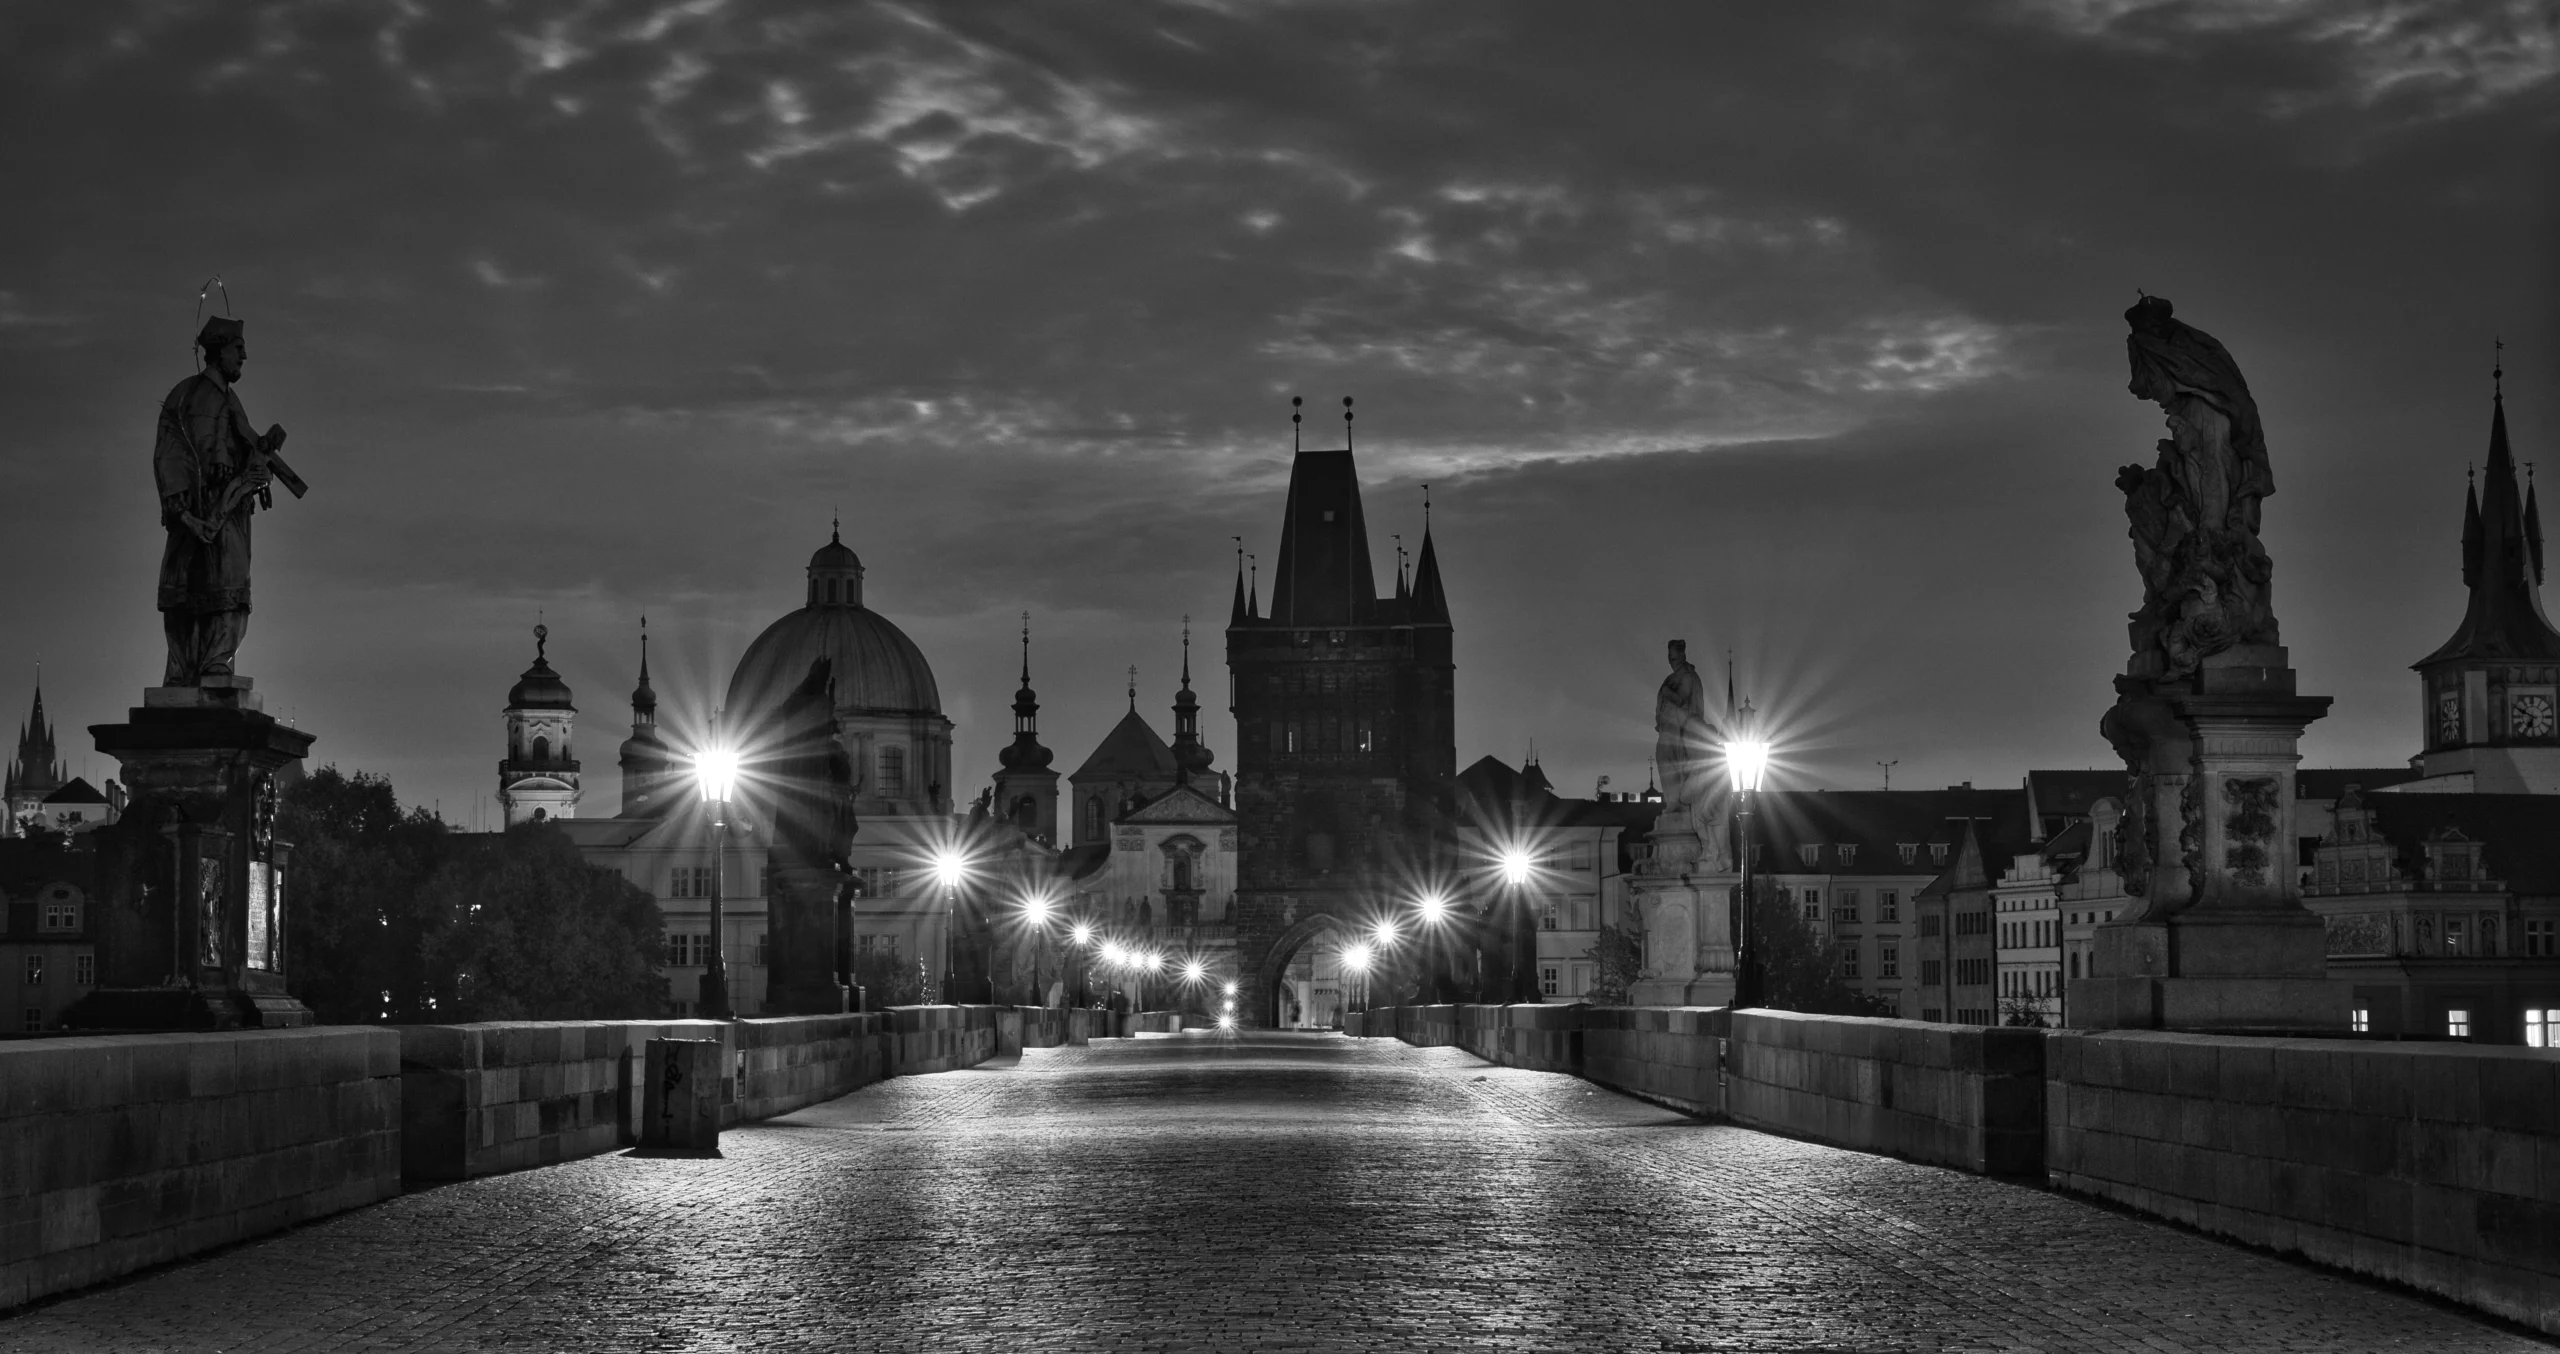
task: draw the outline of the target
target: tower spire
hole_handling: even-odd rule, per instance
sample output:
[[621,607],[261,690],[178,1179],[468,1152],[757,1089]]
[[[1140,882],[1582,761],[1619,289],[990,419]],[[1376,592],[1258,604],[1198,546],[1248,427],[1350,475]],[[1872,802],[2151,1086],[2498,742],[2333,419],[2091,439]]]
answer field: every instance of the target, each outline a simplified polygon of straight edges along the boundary
[[1134,664],[1128,668],[1128,698],[1130,714],[1135,712],[1135,703],[1137,676],[1137,668]]
[[1029,613],[1026,609],[1021,615],[1021,685],[1027,689],[1030,684],[1030,675],[1028,671],[1028,649],[1030,633],[1029,622]]
[[1291,402],[1293,411],[1291,415],[1293,444],[1293,455],[1302,451],[1302,413],[1303,397],[1293,396]]
[[1233,602],[1231,607],[1230,622],[1231,627],[1243,624],[1251,618],[1246,591],[1245,555],[1241,536],[1230,537],[1236,542],[1236,570]]

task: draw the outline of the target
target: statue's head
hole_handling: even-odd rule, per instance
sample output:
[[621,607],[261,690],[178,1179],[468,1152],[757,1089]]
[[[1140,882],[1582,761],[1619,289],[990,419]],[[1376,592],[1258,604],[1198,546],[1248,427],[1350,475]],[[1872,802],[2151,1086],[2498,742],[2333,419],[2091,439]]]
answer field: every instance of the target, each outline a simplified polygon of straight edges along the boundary
[[1684,639],[1673,639],[1668,642],[1668,660],[1671,665],[1676,668],[1686,662],[1686,644]]
[[246,354],[244,323],[236,318],[216,316],[207,318],[195,341],[205,366],[219,373],[225,382],[235,382],[240,379]]

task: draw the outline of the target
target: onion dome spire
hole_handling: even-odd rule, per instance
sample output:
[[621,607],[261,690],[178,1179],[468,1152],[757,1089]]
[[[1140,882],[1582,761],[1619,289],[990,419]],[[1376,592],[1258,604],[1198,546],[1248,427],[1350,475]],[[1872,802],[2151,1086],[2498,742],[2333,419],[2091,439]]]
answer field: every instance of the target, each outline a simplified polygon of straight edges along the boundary
[[1028,670],[1029,614],[1026,610],[1022,617],[1020,685],[1013,704],[1015,718],[1014,741],[999,752],[999,762],[1007,771],[1034,771],[1048,768],[1055,755],[1039,743],[1037,735],[1037,712],[1039,707]]
[[650,679],[648,660],[648,639],[645,614],[640,619],[640,663],[637,684],[632,694],[631,703],[635,718],[635,727],[641,724],[654,724],[657,700]]
[[1173,706],[1175,735],[1172,748],[1176,770],[1175,781],[1177,785],[1185,784],[1192,776],[1205,772],[1214,760],[1214,755],[1201,743],[1198,732],[1199,702],[1191,687],[1191,676],[1189,666],[1190,619],[1186,614],[1182,634],[1183,653],[1180,684]]

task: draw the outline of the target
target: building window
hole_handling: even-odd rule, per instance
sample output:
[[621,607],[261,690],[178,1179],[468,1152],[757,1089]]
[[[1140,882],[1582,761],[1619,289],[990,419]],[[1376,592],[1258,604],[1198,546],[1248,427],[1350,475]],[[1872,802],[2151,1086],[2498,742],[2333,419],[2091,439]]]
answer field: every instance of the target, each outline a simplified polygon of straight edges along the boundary
[[49,932],[77,931],[80,926],[80,904],[75,901],[52,900],[44,903],[41,912],[40,929]]
[[753,964],[758,967],[769,967],[769,934],[760,932],[755,938]]
[[1558,966],[1541,966],[1540,972],[1541,992],[1546,995],[1560,995],[1560,974]]
[[1835,919],[1842,922],[1855,923],[1860,921],[1860,901],[1858,891],[1854,889],[1842,889],[1838,891],[1835,906]]
[[1927,1008],[1923,1007],[1921,1017],[1923,1021],[1933,1023],[1940,1023],[1943,1015],[1943,1008]]
[[1571,844],[1568,851],[1568,868],[1575,871],[1588,871],[1593,868],[1594,854],[1594,844],[1587,841],[1578,841]]
[[28,954],[24,961],[24,984],[30,986],[41,986],[45,980],[44,956],[40,954]]
[[1845,869],[1854,865],[1858,849],[1855,844],[1842,844],[1837,847],[1840,866]]
[[2548,957],[2560,953],[2560,948],[2555,948],[2555,942],[2560,942],[2560,934],[2556,934],[2554,920],[2527,920],[2523,923],[2525,955],[2535,957]]
[[1540,928],[1546,930],[1555,930],[1559,928],[1559,919],[1557,905],[1552,900],[1541,903],[1539,910]]
[[1802,917],[1808,921],[1818,921],[1822,917],[1820,889],[1807,887],[1802,892]]
[[2448,1036],[2455,1038],[2468,1038],[2470,1034],[2470,1012],[2465,1008],[2449,1008],[2446,1013],[2446,1027]]
[[666,964],[670,967],[699,967],[705,965],[708,949],[708,935],[699,933],[667,933],[666,938]]
[[1935,937],[1941,935],[1941,920],[1939,916],[1932,914],[1924,914],[1919,921],[1919,934],[1924,937]]
[[[1921,963],[1921,981],[1924,986],[1934,987],[1941,984],[1943,975],[1942,961],[1931,959],[1924,959]],[[1933,1020],[1937,1018],[1934,1014],[1928,1017]]]
[[878,754],[879,794],[884,797],[903,797],[906,793],[905,758],[903,747],[888,746],[880,749]]
[[1860,968],[1860,949],[1855,943],[1844,947],[1841,953],[1841,978],[1856,980],[1861,977]]
[[1944,866],[1947,862],[1950,847],[1948,843],[1930,843],[1931,863],[1936,866]]
[[1799,846],[1798,851],[1801,862],[1808,868],[1819,866],[1821,850],[1821,844],[1806,844]]
[[2446,952],[2450,954],[2462,954],[2465,923],[2461,918],[2449,917],[2444,922],[2443,932]]
[[41,1008],[29,1007],[22,1010],[22,1029],[28,1032],[37,1032],[43,1029],[43,1013]]
[[1898,979],[1899,975],[1898,959],[1899,954],[1897,945],[1888,943],[1880,945],[1878,975],[1879,979]]
[[1897,847],[1900,863],[1906,865],[1915,864],[1920,844],[1916,843],[1898,843]]
[[[2560,1047],[2560,1008],[2529,1008],[2524,1013],[2524,1040],[2527,1047],[2544,1048]],[[2365,1013],[2360,1009],[2355,1013],[2360,1020]],[[2359,1023],[2356,1028],[2360,1030],[2364,1027]]]
[[674,898],[709,898],[713,883],[713,871],[711,867],[694,867],[684,866],[671,869],[670,896]]
[[1880,890],[1878,898],[1878,921],[1888,923],[1898,922],[1899,901],[1898,890]]

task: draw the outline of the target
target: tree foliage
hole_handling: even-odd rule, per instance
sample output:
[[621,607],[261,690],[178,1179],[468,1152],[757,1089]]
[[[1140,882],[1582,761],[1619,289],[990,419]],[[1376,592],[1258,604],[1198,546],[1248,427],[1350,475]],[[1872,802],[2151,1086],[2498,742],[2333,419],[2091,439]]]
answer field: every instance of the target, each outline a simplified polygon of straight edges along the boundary
[[1632,987],[1641,971],[1643,960],[1642,933],[1635,929],[1604,925],[1599,928],[1595,943],[1585,954],[1595,962],[1595,979],[1586,998],[1595,1005],[1628,1005],[1632,999]]
[[877,1010],[896,1005],[919,1004],[923,999],[923,976],[920,964],[913,959],[902,959],[894,948],[880,947],[860,951],[855,957],[854,982],[863,989],[864,1010]]
[[1754,881],[1751,916],[1755,949],[1764,979],[1762,1005],[1767,1008],[1807,1013],[1864,1016],[1892,1016],[1896,1012],[1886,1003],[1848,987],[1839,976],[1838,946],[1825,942],[1788,901],[1783,901],[1771,881],[1763,878]]
[[277,835],[295,845],[287,885],[292,990],[326,1023],[430,1023],[493,1019],[648,1018],[663,1013],[665,984],[656,969],[663,944],[655,901],[613,872],[588,865],[556,825],[528,823],[499,836],[459,835],[422,809],[403,813],[387,779],[361,772],[351,776],[322,766],[284,791]]

